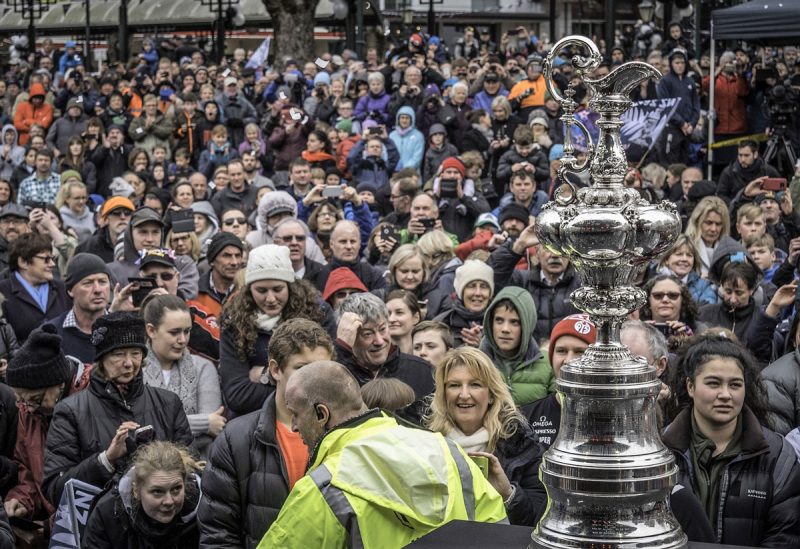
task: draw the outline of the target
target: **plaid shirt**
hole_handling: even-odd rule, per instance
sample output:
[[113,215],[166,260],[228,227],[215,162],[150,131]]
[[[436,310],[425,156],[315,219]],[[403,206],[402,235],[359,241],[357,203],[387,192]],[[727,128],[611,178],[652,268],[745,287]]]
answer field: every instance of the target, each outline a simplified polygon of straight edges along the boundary
[[61,184],[60,174],[51,172],[45,180],[38,179],[38,175],[35,171],[33,174],[22,181],[19,188],[18,203],[23,205],[27,202],[43,202],[49,204],[53,204]]
[[63,322],[62,325],[63,328],[79,328],[75,316],[74,309],[70,309]]

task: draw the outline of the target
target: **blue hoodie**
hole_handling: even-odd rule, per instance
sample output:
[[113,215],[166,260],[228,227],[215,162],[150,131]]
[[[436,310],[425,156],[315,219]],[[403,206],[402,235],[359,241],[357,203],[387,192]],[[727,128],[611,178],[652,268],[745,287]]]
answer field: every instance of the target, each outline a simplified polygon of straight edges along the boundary
[[[402,106],[396,114],[395,129],[390,133],[389,138],[393,141],[397,148],[400,156],[396,169],[413,168],[420,171],[423,158],[425,146],[425,139],[423,135],[415,126],[416,119],[414,110],[408,106]],[[399,119],[400,115],[407,115],[411,117],[411,124],[408,128],[404,130],[400,128]]]

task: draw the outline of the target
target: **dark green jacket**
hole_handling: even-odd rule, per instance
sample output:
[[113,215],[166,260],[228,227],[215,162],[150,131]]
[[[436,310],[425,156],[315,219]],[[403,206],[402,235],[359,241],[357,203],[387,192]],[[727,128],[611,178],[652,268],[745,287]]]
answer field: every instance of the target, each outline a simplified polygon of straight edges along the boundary
[[[488,355],[501,373],[509,386],[516,405],[523,406],[544,397],[549,393],[555,392],[555,378],[545,352],[539,349],[533,334],[537,321],[536,307],[531,294],[522,288],[515,286],[509,286],[502,289],[495,297],[487,309],[484,318],[484,337],[479,348]],[[495,341],[492,327],[494,314],[497,304],[505,299],[513,303],[520,317],[521,327],[521,343],[515,354],[511,357],[502,356]]]

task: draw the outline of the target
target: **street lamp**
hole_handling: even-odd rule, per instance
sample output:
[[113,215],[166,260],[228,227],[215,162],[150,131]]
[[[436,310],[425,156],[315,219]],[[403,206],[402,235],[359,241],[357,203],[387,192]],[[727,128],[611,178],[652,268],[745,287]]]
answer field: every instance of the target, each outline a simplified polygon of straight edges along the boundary
[[652,19],[655,9],[655,7],[651,0],[642,0],[638,6],[638,10],[641,18],[644,23],[650,23]]
[[219,64],[224,57],[225,47],[225,21],[227,10],[238,4],[238,0],[201,0],[201,4],[209,8],[210,11],[216,12],[217,19],[216,20],[217,29],[216,46],[216,59]]
[[36,35],[34,22],[40,18],[43,13],[47,12],[50,8],[58,0],[12,0],[12,3],[14,11],[23,15],[23,17],[28,19],[28,39],[30,51],[35,53],[36,49]]

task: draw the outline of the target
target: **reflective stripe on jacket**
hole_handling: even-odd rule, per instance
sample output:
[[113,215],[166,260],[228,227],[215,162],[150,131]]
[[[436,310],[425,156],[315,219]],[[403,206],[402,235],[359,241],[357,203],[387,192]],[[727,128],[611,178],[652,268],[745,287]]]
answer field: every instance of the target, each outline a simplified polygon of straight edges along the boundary
[[377,410],[373,410],[329,432],[320,443],[308,474],[296,484],[276,521],[261,541],[260,548],[274,547],[291,548],[319,547],[332,548],[340,547],[392,549],[399,548],[453,520],[474,520],[484,522],[507,522],[502,497],[491,486],[477,467],[458,446],[436,433],[400,426],[395,419]]

